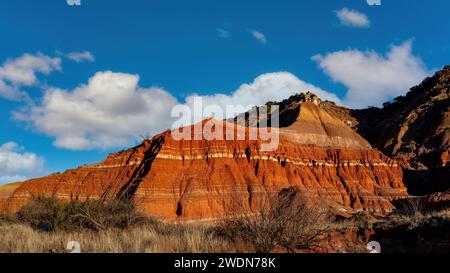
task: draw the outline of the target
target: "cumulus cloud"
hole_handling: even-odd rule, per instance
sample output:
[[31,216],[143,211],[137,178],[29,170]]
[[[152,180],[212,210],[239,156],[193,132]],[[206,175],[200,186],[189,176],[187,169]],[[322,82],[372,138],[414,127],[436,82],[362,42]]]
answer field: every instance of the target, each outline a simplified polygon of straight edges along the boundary
[[269,101],[282,100],[298,92],[313,91],[323,98],[340,102],[336,96],[301,80],[289,73],[285,72],[263,74],[255,79],[252,83],[244,84],[229,95],[219,94],[204,96],[192,95],[185,98],[185,102],[180,102],[168,92],[160,88],[142,88],[138,86],[139,76],[108,71],[95,74],[85,85],[81,85],[73,90],[50,89],[46,91],[43,101],[39,105],[29,106],[26,110],[15,114],[16,119],[31,123],[35,129],[55,138],[54,146],[75,150],[96,149],[104,149],[126,147],[134,143],[139,135],[153,135],[171,127],[177,117],[171,117],[172,107],[182,104],[192,108],[195,98],[202,98],[204,107],[211,105],[218,105],[225,113],[226,105],[240,105],[244,106],[261,105]]
[[216,30],[218,34],[219,37],[223,39],[227,39],[230,38],[231,35],[229,31],[219,28],[216,29]]
[[404,94],[413,86],[419,83],[426,77],[431,74],[419,57],[413,55],[411,40],[399,45],[392,45],[387,53],[383,55],[371,50],[364,51],[356,50],[339,51],[326,54],[327,55],[317,55],[311,58],[317,62],[319,66],[333,81],[344,84],[348,89],[344,102],[344,104],[350,107],[362,108],[369,106],[379,106],[383,103],[393,98]]
[[29,99],[27,94],[21,90],[21,87],[26,86],[33,86],[38,84],[37,73],[47,75],[56,70],[61,70],[61,58],[53,58],[38,52],[37,54],[29,54],[27,53],[18,58],[7,60],[0,68],[0,96],[12,100],[24,100]]
[[250,30],[250,32],[255,39],[262,44],[266,44],[267,42],[267,37],[262,32],[255,30]]
[[336,12],[336,14],[341,23],[342,24],[346,26],[355,27],[366,28],[370,26],[370,22],[368,18],[365,14],[355,10],[351,10],[347,8],[344,8]]
[[77,150],[102,148],[123,147],[129,145],[139,134],[154,134],[167,128],[167,119],[170,115],[171,107],[177,103],[176,99],[167,92],[158,88],[143,89],[138,86],[139,76],[126,74],[107,71],[95,74],[86,85],[81,85],[72,91],[68,91],[55,88],[47,90],[41,104],[29,107],[26,113],[16,113],[16,119],[30,121],[38,130],[56,138],[54,146]]
[[94,56],[91,52],[87,51],[82,51],[84,52],[71,52],[66,55],[67,58],[78,63],[85,62],[85,61],[89,62],[93,62],[95,61],[95,57]]
[[0,97],[2,97],[9,100],[18,101],[22,100],[23,101],[29,101],[30,99],[27,93],[23,91],[16,87],[14,87],[8,84],[4,81],[0,79]]
[[[325,100],[330,100],[340,104],[339,98],[335,95],[303,81],[294,75],[288,72],[277,72],[275,73],[267,73],[259,76],[251,83],[247,83],[242,85],[236,90],[229,95],[225,94],[217,94],[206,96],[193,95],[186,98],[187,105],[193,105],[194,99],[197,98],[201,98],[204,105],[217,105],[224,109],[225,109],[227,105],[240,105],[245,106],[247,110],[254,106],[262,105],[269,101],[281,101],[297,93],[311,91],[320,97]],[[225,117],[228,118],[234,117],[233,115]]]
[[42,171],[44,164],[44,159],[40,157],[33,153],[24,152],[24,148],[19,146],[16,142],[7,142],[0,146],[0,183],[4,183],[24,180],[28,175],[38,174]]

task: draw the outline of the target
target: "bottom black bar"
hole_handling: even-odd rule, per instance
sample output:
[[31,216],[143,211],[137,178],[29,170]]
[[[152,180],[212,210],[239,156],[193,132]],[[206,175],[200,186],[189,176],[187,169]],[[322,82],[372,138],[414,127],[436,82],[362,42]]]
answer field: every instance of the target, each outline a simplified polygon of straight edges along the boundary
[[447,262],[450,255],[446,254],[432,254],[427,255],[417,254],[335,254],[273,254],[269,255],[247,254],[4,254],[0,254],[0,264],[2,268],[14,268],[14,270],[20,270],[28,267],[34,270],[46,272],[102,272],[116,271],[131,272],[215,272],[340,272],[385,272],[393,270],[393,266],[401,267],[401,272],[415,271],[423,269],[428,271]]

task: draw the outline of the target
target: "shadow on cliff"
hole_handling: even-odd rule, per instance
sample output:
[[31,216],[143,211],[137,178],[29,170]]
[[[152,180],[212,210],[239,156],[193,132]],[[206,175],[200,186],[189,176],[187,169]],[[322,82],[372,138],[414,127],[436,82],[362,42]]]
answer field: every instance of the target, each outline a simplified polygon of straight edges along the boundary
[[386,229],[379,229],[375,228],[375,234],[370,238],[374,241],[377,241],[381,244],[383,253],[446,253],[450,252],[450,233],[448,232],[450,229],[450,221],[448,220],[435,218],[427,221],[419,226],[412,228],[404,226],[400,226],[385,230]]
[[118,191],[117,196],[118,199],[123,200],[131,199],[134,195],[137,189],[142,181],[147,175],[150,171],[154,160],[158,154],[165,140],[163,135],[158,137],[151,140],[150,146],[145,153],[142,161],[138,168],[134,172],[127,183]]
[[450,166],[445,167],[441,167],[433,168],[429,170],[411,170],[403,169],[403,180],[408,191],[411,195],[420,196],[429,195],[438,192],[444,192],[450,190],[449,173],[450,175]]

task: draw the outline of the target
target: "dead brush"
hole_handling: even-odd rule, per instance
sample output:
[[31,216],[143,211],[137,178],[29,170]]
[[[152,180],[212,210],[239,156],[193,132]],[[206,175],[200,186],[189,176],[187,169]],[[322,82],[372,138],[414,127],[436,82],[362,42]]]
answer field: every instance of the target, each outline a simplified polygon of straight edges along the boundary
[[218,233],[230,240],[235,242],[240,240],[253,247],[256,252],[261,253],[269,253],[279,248],[283,249],[287,252],[294,252],[300,249],[311,249],[317,245],[320,235],[327,229],[329,221],[328,209],[316,204],[311,204],[304,198],[294,189],[286,189],[275,195],[264,194],[259,197],[255,201],[256,206],[252,209],[247,205],[238,202],[230,212],[230,216],[225,219],[218,227]]

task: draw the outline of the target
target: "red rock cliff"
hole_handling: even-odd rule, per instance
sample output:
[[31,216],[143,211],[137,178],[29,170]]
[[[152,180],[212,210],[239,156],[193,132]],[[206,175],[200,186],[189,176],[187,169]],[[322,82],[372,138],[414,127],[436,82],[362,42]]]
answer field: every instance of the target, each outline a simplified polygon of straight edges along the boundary
[[[236,203],[255,208],[259,195],[269,192],[278,192],[284,188],[294,187],[307,196],[319,198],[344,210],[366,210],[383,213],[389,212],[393,208],[391,200],[408,196],[402,181],[402,171],[397,163],[375,150],[346,124],[323,108],[319,100],[304,99],[289,103],[289,107],[281,110],[281,120],[290,115],[290,121],[280,127],[280,144],[276,150],[268,152],[261,151],[262,139],[248,141],[249,127],[232,127],[247,136],[246,140],[193,140],[175,140],[169,131],[162,133],[136,147],[110,156],[98,164],[87,165],[67,172],[25,182],[8,200],[8,210],[15,211],[25,204],[31,195],[49,195],[64,199],[111,198],[131,198],[148,213],[167,220],[206,220],[224,216],[228,207]],[[231,128],[232,123],[207,120],[201,123],[201,128],[209,127],[213,133],[222,132],[222,128]],[[190,127],[193,135],[195,127]]]
[[20,185],[22,183],[18,182],[20,183],[12,183],[4,185],[0,185],[0,214],[1,212],[1,211],[5,210],[5,206],[7,202],[7,200],[12,194]]

